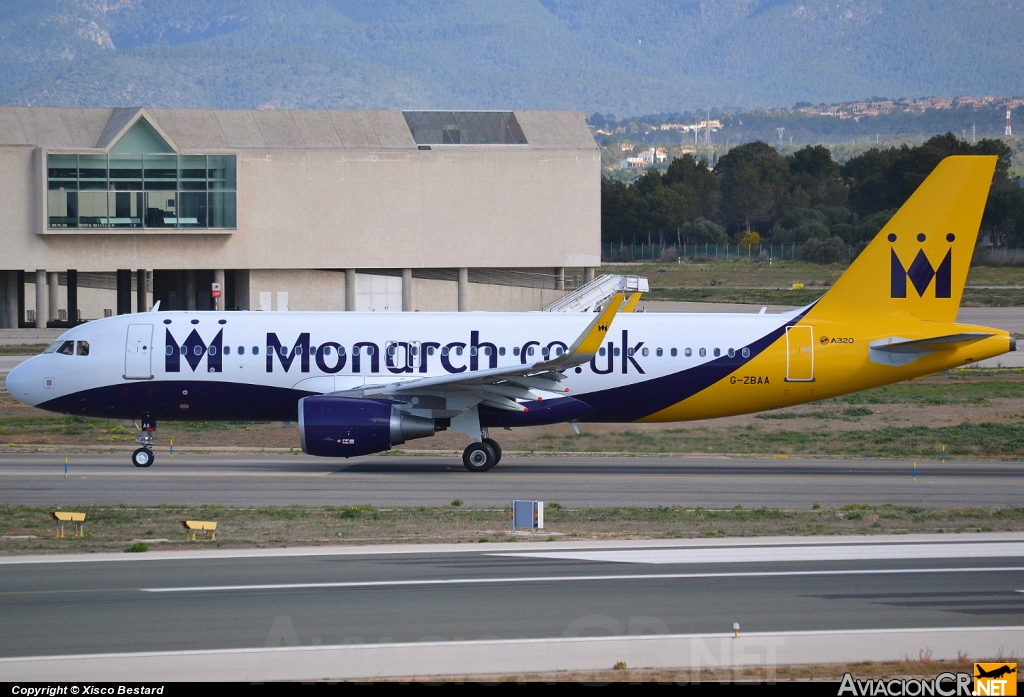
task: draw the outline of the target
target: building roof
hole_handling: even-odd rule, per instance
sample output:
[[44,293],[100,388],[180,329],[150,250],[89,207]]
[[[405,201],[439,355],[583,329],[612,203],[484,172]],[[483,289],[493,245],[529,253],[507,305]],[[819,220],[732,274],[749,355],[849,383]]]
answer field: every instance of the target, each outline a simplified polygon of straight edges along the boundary
[[[0,146],[31,146],[49,149],[96,149],[108,151],[140,118],[144,118],[175,151],[203,150],[415,150],[417,146],[402,111],[254,110],[250,111],[232,110],[151,109],[140,107],[112,108],[66,108],[0,107]],[[597,150],[582,113],[573,111],[514,111],[531,149]]]

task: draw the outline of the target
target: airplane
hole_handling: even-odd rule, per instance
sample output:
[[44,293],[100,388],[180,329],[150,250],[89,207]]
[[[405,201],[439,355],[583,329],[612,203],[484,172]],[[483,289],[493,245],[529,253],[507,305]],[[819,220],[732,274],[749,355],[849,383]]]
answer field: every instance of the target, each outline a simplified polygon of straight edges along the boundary
[[1005,664],[990,671],[986,671],[976,664],[975,668],[978,674],[973,677],[980,678],[990,678],[997,679],[1016,672],[1016,667],[1012,668],[1008,665]]
[[633,312],[639,296],[618,294],[594,313],[385,313],[156,311],[101,319],[71,328],[42,353],[21,363],[7,376],[6,389],[21,402],[57,413],[137,420],[141,433],[131,461],[140,468],[152,465],[157,421],[216,420],[297,421],[302,452],[318,456],[351,457],[370,454],[447,429],[469,437],[462,463],[472,472],[490,471],[503,456],[491,429],[580,422],[667,422],[714,418],[787,407],[937,373],[1016,350],[1016,340],[1006,331],[955,322],[997,158],[984,156],[955,156],[944,159],[827,292],[804,308],[779,314],[672,314]]

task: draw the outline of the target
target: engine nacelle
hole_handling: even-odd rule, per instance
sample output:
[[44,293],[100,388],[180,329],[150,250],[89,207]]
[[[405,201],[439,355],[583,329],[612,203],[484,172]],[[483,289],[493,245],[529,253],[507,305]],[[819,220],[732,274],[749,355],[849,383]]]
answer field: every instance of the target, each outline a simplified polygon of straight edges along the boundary
[[436,430],[434,419],[403,414],[390,401],[328,396],[312,396],[301,399],[298,406],[300,443],[303,452],[312,455],[330,457],[354,457],[388,450],[392,447],[413,439],[433,436]]

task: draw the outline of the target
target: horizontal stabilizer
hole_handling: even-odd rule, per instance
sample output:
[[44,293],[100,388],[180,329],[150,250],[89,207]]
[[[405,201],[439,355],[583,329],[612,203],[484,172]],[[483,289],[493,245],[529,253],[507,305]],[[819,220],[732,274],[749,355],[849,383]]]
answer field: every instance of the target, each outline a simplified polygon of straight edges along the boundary
[[891,337],[873,342],[869,345],[870,351],[870,357],[873,362],[897,366],[906,364],[922,356],[935,351],[955,349],[994,336],[992,333],[974,332],[961,333],[916,340],[909,340],[898,337]]

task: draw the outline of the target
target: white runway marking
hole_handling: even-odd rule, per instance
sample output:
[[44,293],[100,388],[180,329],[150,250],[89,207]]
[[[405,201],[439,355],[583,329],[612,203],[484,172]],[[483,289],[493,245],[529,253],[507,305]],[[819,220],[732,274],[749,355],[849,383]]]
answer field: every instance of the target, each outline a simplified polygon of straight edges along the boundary
[[951,558],[1011,558],[1024,557],[1024,542],[999,542],[994,543],[898,544],[792,546],[788,547],[751,547],[741,548],[669,549],[597,550],[501,553],[495,556],[645,564],[698,564],[721,563],[877,560],[897,560]]
[[310,583],[242,585],[139,588],[141,592],[156,593],[179,593],[241,591],[261,591],[338,588],[373,588],[486,584],[566,582],[619,581],[762,577],[863,575],[1004,572],[1024,571],[1024,567],[976,567],[964,568],[813,570],[803,571],[655,574],[568,576],[507,577],[487,577],[452,579],[424,579],[389,581],[326,582]]

